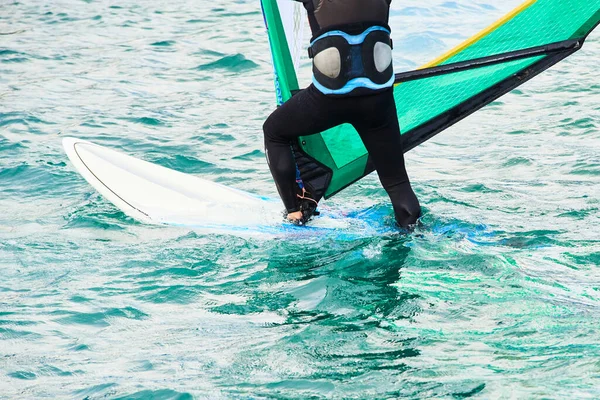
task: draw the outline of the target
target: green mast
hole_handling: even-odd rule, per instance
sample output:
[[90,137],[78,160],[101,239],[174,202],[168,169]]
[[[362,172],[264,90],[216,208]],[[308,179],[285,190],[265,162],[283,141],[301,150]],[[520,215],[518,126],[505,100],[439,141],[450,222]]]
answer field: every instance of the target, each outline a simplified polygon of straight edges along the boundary
[[261,0],[262,7],[268,34],[275,71],[275,81],[278,105],[282,104],[290,99],[293,91],[299,90],[299,86],[290,50],[287,41],[285,31],[276,0]]

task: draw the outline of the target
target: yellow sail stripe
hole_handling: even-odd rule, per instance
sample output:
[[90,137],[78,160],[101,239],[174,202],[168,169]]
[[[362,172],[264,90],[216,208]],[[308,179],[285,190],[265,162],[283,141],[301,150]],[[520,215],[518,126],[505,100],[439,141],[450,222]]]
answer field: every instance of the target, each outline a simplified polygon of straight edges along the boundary
[[539,0],[528,0],[506,15],[479,33],[430,62],[418,68],[421,69],[437,66],[448,60],[480,40],[494,31],[507,23],[537,2]]

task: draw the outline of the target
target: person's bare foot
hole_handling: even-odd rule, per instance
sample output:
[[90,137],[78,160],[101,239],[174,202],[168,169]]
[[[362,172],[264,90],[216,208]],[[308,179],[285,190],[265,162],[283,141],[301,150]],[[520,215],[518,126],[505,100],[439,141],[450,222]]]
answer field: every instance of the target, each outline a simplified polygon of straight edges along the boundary
[[286,216],[289,221],[293,221],[293,222],[302,220],[303,216],[303,213],[300,211],[296,212],[290,213]]

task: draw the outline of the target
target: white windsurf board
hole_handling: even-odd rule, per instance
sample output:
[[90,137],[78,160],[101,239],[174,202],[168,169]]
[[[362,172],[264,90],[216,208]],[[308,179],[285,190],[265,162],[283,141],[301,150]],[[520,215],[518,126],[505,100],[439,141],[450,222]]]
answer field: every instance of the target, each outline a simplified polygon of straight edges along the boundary
[[263,198],[205,179],[177,171],[130,156],[108,148],[75,138],[64,138],[63,143],[64,149],[75,168],[100,194],[129,216],[143,223],[193,226],[228,225],[244,226],[271,225],[282,221],[282,208],[279,202]]
[[[149,224],[163,224],[199,228],[249,229],[259,231],[263,228],[275,228],[291,224],[285,223],[282,213],[283,207],[280,201],[262,197],[195,176],[174,170],[127,155],[118,151],[76,138],[63,138],[63,147],[76,170],[104,197],[127,215],[141,222]],[[342,215],[329,214],[318,218],[310,224],[317,228],[336,229],[347,227],[349,222]]]

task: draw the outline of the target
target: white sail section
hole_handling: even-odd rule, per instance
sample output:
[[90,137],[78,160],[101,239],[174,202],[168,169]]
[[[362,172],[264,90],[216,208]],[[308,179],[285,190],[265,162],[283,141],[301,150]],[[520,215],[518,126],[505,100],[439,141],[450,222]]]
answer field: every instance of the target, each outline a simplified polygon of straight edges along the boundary
[[287,41],[297,75],[299,72],[302,58],[306,56],[306,50],[309,38],[305,36],[308,32],[306,12],[302,4],[291,0],[277,0],[277,4],[279,9],[282,21],[286,34]]

